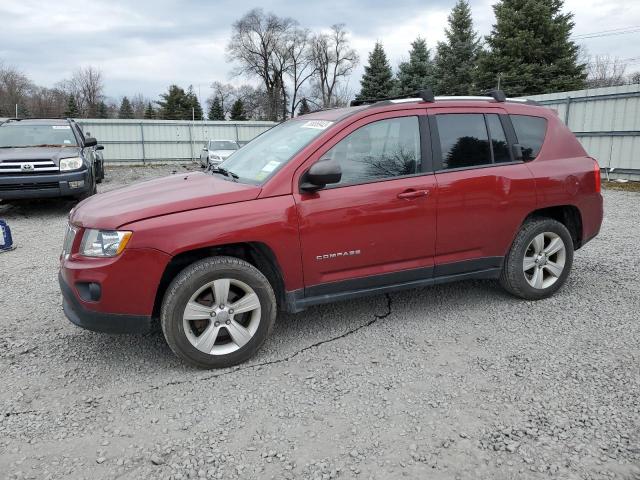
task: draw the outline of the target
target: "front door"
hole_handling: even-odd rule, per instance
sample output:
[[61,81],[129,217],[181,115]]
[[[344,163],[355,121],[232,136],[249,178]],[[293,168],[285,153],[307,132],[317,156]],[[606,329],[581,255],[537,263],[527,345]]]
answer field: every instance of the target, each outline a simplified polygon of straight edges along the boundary
[[316,161],[331,159],[340,163],[343,174],[341,182],[314,193],[301,192],[296,184],[294,188],[298,214],[306,297],[407,282],[431,277],[435,245],[436,184],[434,174],[423,173],[423,145],[419,118],[425,110],[409,110],[400,112],[388,112],[361,119],[320,149],[303,167],[305,171]]

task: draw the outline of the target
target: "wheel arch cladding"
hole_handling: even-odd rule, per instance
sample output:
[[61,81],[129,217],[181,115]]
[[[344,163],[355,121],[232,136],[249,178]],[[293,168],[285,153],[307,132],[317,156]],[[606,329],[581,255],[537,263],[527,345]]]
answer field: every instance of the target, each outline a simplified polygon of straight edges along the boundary
[[163,298],[173,279],[186,267],[199,260],[214,256],[230,256],[243,259],[258,269],[268,280],[274,291],[279,310],[285,306],[285,292],[284,281],[280,265],[272,249],[262,242],[244,242],[238,243],[218,245],[186,251],[174,256],[167,265],[162,275],[155,299],[153,313],[153,318],[159,318]]
[[572,237],[573,245],[575,250],[579,249],[582,245],[583,241],[583,225],[581,212],[575,205],[558,205],[544,208],[533,211],[524,219],[523,224],[528,220],[532,218],[538,218],[542,217],[551,218],[563,224],[568,230]]

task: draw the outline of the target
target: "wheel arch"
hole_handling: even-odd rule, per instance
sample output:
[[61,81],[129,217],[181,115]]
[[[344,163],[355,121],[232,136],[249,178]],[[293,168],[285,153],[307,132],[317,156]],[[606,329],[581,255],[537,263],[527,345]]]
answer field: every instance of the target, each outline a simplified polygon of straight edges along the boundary
[[532,218],[551,218],[563,224],[568,230],[572,238],[574,250],[579,249],[583,244],[583,226],[582,215],[578,207],[574,205],[558,205],[538,209],[533,211],[523,220],[522,224]]
[[258,269],[267,279],[273,288],[279,308],[286,308],[283,274],[275,254],[269,246],[262,242],[243,242],[211,246],[185,251],[173,257],[167,264],[161,277],[154,301],[153,318],[159,318],[161,306],[165,294],[173,279],[185,268],[195,262],[204,258],[224,255],[239,258],[246,261]]

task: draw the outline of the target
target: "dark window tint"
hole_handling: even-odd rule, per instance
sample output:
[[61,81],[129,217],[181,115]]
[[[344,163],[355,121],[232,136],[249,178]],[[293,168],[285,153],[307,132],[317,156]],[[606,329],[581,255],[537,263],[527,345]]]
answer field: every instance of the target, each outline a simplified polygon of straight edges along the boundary
[[350,134],[333,147],[323,158],[333,159],[340,164],[342,171],[342,179],[338,185],[345,185],[371,182],[386,178],[408,175],[418,172],[421,154],[420,149],[420,139],[418,117],[402,117],[378,121],[362,127]]
[[510,115],[511,120],[515,131],[518,143],[523,147],[524,160],[532,160],[537,156],[542,146],[546,132],[546,119],[539,117],[520,115]]
[[487,123],[489,130],[493,152],[494,161],[495,163],[510,162],[511,160],[508,143],[499,116],[496,114],[487,114],[486,117]]
[[444,169],[449,169],[482,165],[492,163],[488,135],[483,114],[443,114],[436,116]]

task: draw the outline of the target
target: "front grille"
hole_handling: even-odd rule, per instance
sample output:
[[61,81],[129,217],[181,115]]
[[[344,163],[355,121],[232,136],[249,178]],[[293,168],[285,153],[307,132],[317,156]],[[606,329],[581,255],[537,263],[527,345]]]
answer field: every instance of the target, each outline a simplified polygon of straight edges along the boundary
[[4,160],[0,165],[0,174],[48,174],[59,171],[59,167],[50,159],[37,159],[33,160]]
[[40,183],[30,182],[28,183],[20,183],[0,185],[0,192],[5,191],[27,190],[50,189],[55,189],[59,188],[59,182],[42,182]]

